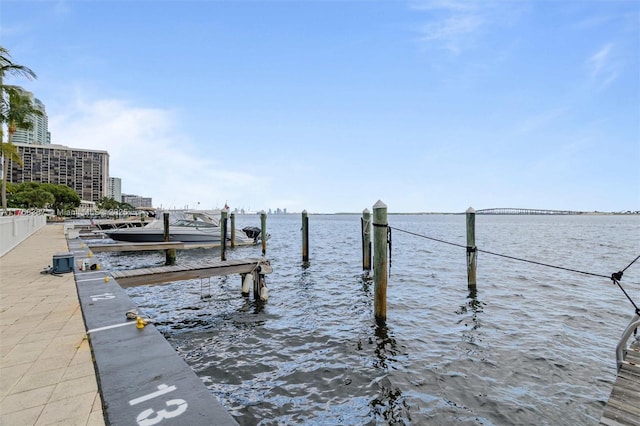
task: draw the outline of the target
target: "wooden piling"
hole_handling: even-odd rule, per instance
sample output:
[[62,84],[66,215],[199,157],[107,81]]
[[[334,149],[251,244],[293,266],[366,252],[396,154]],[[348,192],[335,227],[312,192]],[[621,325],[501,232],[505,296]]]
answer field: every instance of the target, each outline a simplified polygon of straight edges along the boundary
[[362,266],[364,271],[371,271],[371,213],[367,208],[363,212],[361,221],[362,243]]
[[261,212],[261,231],[262,253],[263,257],[266,253],[267,242],[267,238],[266,219],[267,215],[263,209]]
[[233,248],[235,247],[235,242],[236,234],[235,236],[236,231],[235,226],[235,212],[231,212],[230,215],[230,247]]
[[[170,214],[166,212],[163,214],[164,236],[164,242],[169,242],[170,238],[169,218]],[[170,249],[165,249],[165,265],[174,265],[176,260],[176,249]]]
[[387,205],[379,200],[373,207],[374,248],[374,313],[375,317],[378,322],[386,322],[386,316],[387,270],[387,233],[388,229],[387,216]]
[[477,249],[475,241],[475,210],[470,206],[466,211],[466,228],[467,250],[467,264],[468,286],[469,290],[476,291],[476,277],[477,255]]
[[302,210],[302,262],[308,262],[309,258],[309,241],[308,236],[309,238],[308,231],[309,231],[308,226],[308,214],[306,210]]
[[220,249],[221,257],[221,261],[226,261],[226,240],[228,220],[227,221],[228,211],[225,209],[221,209],[221,218],[220,222],[221,234],[220,239],[221,237]]

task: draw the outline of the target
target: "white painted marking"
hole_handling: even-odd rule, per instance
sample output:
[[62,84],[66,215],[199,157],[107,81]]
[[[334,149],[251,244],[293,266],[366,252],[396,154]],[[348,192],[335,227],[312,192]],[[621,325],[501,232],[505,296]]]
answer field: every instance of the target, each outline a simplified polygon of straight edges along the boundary
[[102,276],[100,276],[100,277],[84,279],[76,279],[76,283],[80,283],[96,281],[104,281],[104,277]]
[[116,296],[112,293],[104,293],[102,294],[101,294],[89,296],[90,297],[92,301],[105,300],[114,299]]
[[138,404],[162,395],[173,391],[177,389],[175,386],[169,386],[165,384],[158,385],[158,391],[151,393],[129,401],[129,404],[133,406],[134,405]]
[[131,321],[129,322],[106,326],[92,329],[87,331],[86,334],[94,333],[94,332],[107,330],[117,328],[128,325],[135,324],[136,324],[136,321]]
[[155,412],[151,409],[145,410],[139,414],[136,419],[139,426],[151,426],[161,422],[163,419],[176,417],[185,412],[189,405],[182,399],[174,399],[165,402],[167,407],[176,406],[177,408],[173,410],[169,410],[163,409],[158,411],[155,417],[149,417]]

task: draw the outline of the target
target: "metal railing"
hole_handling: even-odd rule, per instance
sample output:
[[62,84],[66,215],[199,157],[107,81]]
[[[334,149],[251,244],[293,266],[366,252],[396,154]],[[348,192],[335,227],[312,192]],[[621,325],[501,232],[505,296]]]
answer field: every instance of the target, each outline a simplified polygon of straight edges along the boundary
[[617,367],[618,371],[619,371],[623,362],[625,354],[627,347],[627,342],[631,335],[640,325],[640,315],[635,314],[631,321],[622,334],[621,338],[616,348],[616,353]]

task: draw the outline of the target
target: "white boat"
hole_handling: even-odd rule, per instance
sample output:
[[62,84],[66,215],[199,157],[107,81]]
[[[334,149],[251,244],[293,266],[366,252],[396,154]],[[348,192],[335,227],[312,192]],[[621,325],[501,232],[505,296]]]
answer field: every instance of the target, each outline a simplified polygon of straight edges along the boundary
[[[219,222],[220,210],[174,210],[169,212],[169,241],[196,244],[221,244],[221,227]],[[114,241],[137,242],[164,242],[164,223],[163,212],[157,212],[154,219],[148,224],[143,227],[114,229],[102,232]],[[241,245],[256,244],[261,230],[256,227],[246,227],[241,230],[235,229],[235,244]],[[231,231],[227,230],[227,242],[231,237]]]

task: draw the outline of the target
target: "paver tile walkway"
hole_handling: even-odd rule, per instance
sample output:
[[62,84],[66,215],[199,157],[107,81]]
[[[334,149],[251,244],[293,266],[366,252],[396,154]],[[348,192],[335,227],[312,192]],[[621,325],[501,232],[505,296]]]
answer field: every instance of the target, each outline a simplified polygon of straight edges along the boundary
[[84,323],[77,295],[75,280],[72,273],[56,275],[40,273],[45,268],[51,265],[54,253],[69,252],[62,225],[46,225],[0,258],[0,425],[85,425],[105,425],[90,348],[86,336]]

